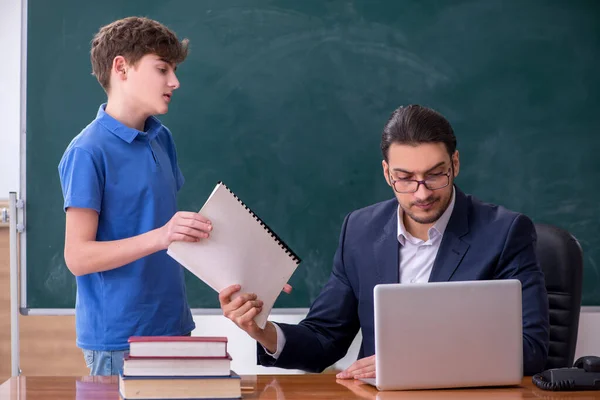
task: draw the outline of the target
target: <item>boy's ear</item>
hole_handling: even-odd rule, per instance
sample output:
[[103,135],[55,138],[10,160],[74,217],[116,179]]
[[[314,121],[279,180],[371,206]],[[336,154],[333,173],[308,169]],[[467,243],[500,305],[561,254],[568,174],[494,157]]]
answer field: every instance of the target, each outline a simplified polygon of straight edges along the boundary
[[126,59],[122,56],[118,55],[120,56],[117,56],[113,59],[112,68],[111,68],[118,78],[122,80],[125,80],[127,76],[127,72],[128,66]]

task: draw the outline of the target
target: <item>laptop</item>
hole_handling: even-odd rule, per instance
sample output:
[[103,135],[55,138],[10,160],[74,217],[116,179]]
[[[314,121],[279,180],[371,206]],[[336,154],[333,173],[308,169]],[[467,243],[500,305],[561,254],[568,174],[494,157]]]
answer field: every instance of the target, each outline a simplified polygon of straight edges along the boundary
[[516,385],[521,383],[523,376],[523,352],[521,284],[519,280],[491,280],[483,281],[447,282],[415,284],[380,284],[374,288],[376,372],[376,378],[362,380],[382,390],[402,390]]

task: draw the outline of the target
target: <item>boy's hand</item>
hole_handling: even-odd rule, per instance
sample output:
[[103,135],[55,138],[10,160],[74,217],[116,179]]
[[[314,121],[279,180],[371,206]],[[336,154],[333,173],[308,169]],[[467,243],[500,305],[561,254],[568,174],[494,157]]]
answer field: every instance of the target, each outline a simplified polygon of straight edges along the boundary
[[160,237],[160,241],[162,249],[166,249],[171,243],[175,241],[196,242],[202,239],[207,239],[212,228],[211,222],[206,218],[197,213],[191,212],[177,212],[171,219],[169,222],[159,229]]

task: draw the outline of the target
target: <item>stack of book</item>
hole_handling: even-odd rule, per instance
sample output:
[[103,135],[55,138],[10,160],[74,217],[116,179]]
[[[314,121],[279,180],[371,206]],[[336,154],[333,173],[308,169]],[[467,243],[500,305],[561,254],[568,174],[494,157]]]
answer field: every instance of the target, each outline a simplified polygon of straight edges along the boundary
[[130,348],[129,353],[125,355],[123,370],[119,377],[119,393],[124,400],[139,399],[241,399],[241,379],[230,368],[231,358],[227,351],[227,337],[176,337],[168,336],[166,337],[133,337],[129,338]]

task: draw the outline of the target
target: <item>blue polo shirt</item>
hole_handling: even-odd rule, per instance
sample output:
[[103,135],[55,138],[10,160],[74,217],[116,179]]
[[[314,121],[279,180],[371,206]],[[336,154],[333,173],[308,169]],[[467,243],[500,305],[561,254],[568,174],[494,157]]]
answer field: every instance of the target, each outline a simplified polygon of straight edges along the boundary
[[[97,116],[68,146],[59,164],[59,171],[64,199],[64,208],[73,207],[94,209],[99,215],[96,241],[112,241],[139,235],[164,225],[177,212],[176,195],[184,180],[177,163],[176,150],[170,131],[155,117],[147,118],[144,133],[128,127],[106,114],[104,103],[98,111]],[[195,327],[186,298],[183,268],[162,250],[116,269],[77,277],[76,316],[77,344],[80,348],[91,350],[126,350],[129,336],[167,336],[188,334]]]

